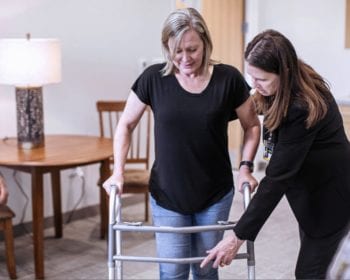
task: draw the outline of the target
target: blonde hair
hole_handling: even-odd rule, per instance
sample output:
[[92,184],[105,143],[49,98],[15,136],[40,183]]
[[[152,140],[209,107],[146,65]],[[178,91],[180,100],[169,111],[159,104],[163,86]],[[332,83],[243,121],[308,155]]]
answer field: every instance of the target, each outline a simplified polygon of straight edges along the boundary
[[[173,63],[173,58],[175,51],[180,43],[185,32],[191,30],[195,30],[198,34],[203,42],[204,46],[204,52],[202,64],[202,70],[207,71],[210,64],[214,64],[216,62],[210,58],[211,56],[213,48],[212,41],[206,24],[203,18],[197,10],[193,8],[185,8],[183,9],[179,9],[171,13],[165,21],[163,26],[162,35],[162,46],[163,52],[166,62],[165,67],[161,70],[164,76],[174,73],[176,69]],[[175,43],[171,51],[168,44],[170,38],[173,38]]]

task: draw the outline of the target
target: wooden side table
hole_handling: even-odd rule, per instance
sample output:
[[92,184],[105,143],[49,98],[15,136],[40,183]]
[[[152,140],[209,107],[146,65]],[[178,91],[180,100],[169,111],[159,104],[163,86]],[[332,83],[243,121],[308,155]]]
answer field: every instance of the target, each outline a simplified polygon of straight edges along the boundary
[[[26,172],[31,174],[32,211],[33,219],[33,227],[34,261],[36,278],[40,279],[44,278],[44,238],[43,233],[44,229],[43,225],[44,215],[43,211],[44,205],[43,196],[43,175],[50,172],[52,181],[52,192],[54,212],[55,235],[57,238],[62,237],[62,218],[61,203],[60,180],[60,171],[66,169],[74,168],[74,167],[100,163],[100,177],[102,181],[106,180],[110,175],[109,159],[113,154],[113,144],[111,139],[91,136],[73,135],[45,135],[45,147],[28,150],[18,149],[16,138],[10,138],[0,142],[0,166]],[[106,214],[101,217],[108,217],[107,209],[101,201],[107,199],[105,191],[100,191],[100,210]],[[107,221],[101,221],[101,237],[106,231]]]

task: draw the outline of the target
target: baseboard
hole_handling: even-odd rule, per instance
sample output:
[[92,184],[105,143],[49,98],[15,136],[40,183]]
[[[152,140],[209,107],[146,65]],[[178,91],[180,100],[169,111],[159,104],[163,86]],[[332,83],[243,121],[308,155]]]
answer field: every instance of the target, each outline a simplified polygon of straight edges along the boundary
[[[92,205],[94,206],[89,206],[72,211],[67,212],[62,214],[63,223],[66,223],[67,220],[70,219],[70,222],[98,215],[99,211],[99,205]],[[32,223],[33,222],[30,221],[22,223],[13,226],[13,229],[14,237],[18,237],[32,232]],[[45,230],[46,229],[54,226],[54,220],[53,216],[52,216],[44,218],[44,219],[43,225]],[[3,240],[3,234],[0,235],[0,240]]]
[[[99,208],[99,204],[95,205],[89,206],[72,211],[67,212],[62,214],[63,224],[69,219],[70,222],[95,216],[100,214]],[[32,221],[19,224],[13,226],[14,237],[18,237],[32,232]],[[143,202],[144,198],[143,194],[126,194],[122,199],[123,206],[131,205]],[[44,229],[50,228],[54,226],[54,220],[53,216],[44,218]],[[3,241],[4,239],[3,231],[0,231],[0,241]]]

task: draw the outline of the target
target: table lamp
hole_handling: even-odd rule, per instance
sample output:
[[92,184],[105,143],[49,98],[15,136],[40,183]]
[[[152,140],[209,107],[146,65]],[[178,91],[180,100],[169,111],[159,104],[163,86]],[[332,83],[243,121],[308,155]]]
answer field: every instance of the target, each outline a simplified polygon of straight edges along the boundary
[[61,81],[61,56],[60,43],[58,39],[32,39],[28,33],[25,39],[0,39],[0,84],[14,85],[16,88],[17,133],[18,143],[18,147],[24,149],[31,149],[44,146],[45,139],[44,134],[43,107],[42,86],[48,84],[57,83]]

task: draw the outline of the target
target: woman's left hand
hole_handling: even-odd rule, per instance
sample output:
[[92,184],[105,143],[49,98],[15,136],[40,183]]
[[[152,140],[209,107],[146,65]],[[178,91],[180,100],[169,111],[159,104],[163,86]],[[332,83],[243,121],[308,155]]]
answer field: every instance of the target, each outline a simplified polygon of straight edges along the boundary
[[240,168],[237,178],[238,186],[240,192],[243,193],[243,183],[247,182],[250,186],[250,189],[251,193],[254,193],[258,185],[258,181],[255,178],[251,173],[251,172],[246,170],[242,167],[243,168]]
[[209,262],[213,260],[214,262],[212,267],[217,269],[218,265],[222,267],[226,265],[230,265],[232,261],[235,257],[240,247],[244,242],[244,241],[239,239],[235,234],[234,232],[230,235],[225,237],[213,248],[207,251],[208,255],[201,263],[200,266],[202,268],[208,264]]

